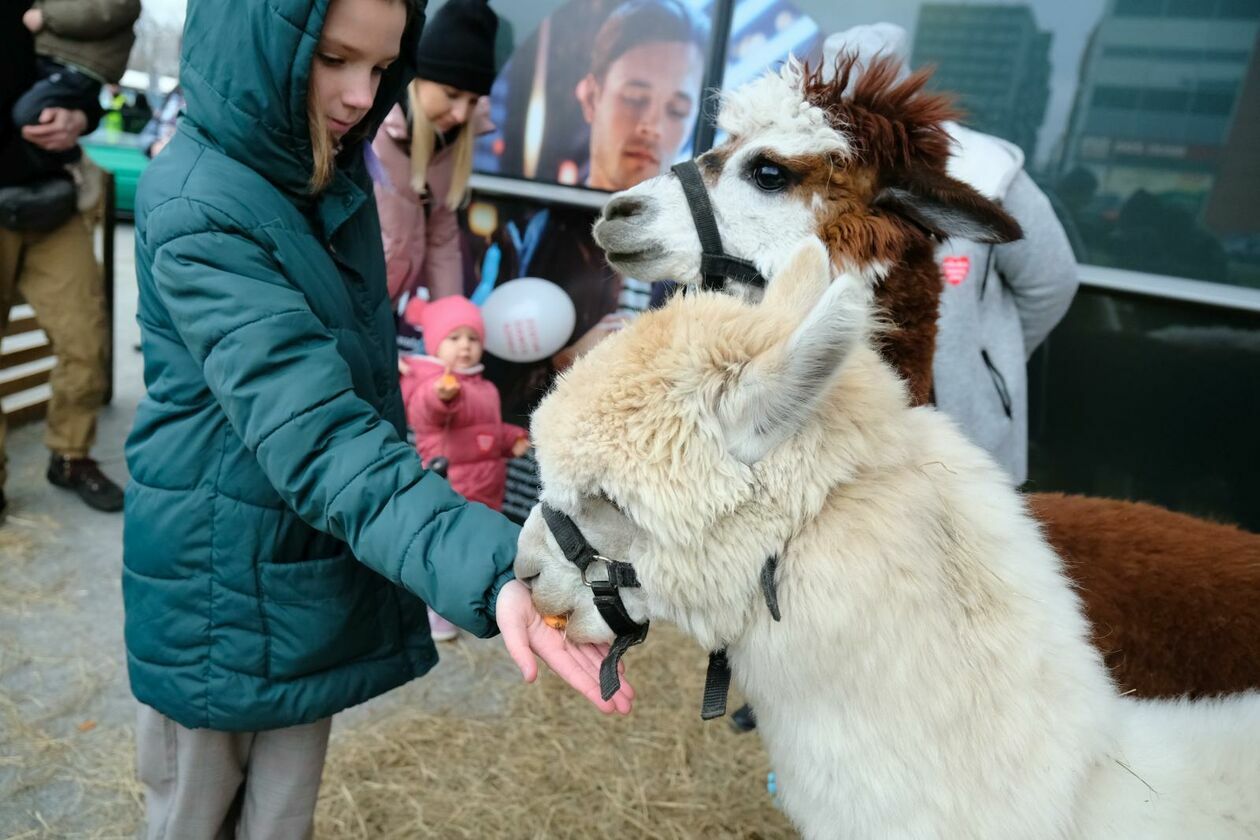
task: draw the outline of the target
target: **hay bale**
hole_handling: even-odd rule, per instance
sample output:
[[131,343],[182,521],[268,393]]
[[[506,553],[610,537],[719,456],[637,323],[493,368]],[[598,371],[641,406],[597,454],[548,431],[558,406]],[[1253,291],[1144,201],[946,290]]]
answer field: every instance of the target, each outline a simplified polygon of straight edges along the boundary
[[758,737],[735,734],[724,721],[701,722],[698,712],[707,655],[671,628],[654,628],[649,642],[627,654],[628,672],[639,694],[630,718],[604,717],[558,679],[545,675],[538,685],[507,687],[507,713],[492,717],[403,709],[334,734],[317,812],[317,836],[344,838],[777,838],[794,836],[785,818],[774,808],[765,786],[768,763]]

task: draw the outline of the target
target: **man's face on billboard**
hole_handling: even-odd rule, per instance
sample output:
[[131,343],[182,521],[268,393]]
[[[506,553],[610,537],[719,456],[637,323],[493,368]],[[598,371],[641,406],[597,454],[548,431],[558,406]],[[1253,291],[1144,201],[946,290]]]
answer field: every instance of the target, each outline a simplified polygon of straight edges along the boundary
[[625,52],[610,65],[602,83],[588,75],[578,88],[584,115],[590,126],[590,175],[587,185],[594,188],[616,191],[626,189],[657,175],[673,161],[692,129],[697,111],[696,94],[700,86],[703,69],[701,50],[692,43],[660,41],[641,44]]

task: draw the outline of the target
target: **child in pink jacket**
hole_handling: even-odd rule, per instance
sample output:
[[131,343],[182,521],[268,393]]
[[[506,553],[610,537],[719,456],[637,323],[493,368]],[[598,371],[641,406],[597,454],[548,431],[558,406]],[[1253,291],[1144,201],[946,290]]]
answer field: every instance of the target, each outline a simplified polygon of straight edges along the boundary
[[[400,362],[401,382],[408,423],[415,433],[418,452],[426,463],[439,456],[449,460],[448,479],[452,487],[466,498],[497,510],[502,507],[506,481],[506,458],[522,456],[530,446],[526,429],[501,421],[500,396],[494,384],[483,378],[481,361],[485,327],[478,307],[463,296],[448,296],[432,302],[413,299],[404,312],[408,321],[422,329],[425,347],[432,355],[404,357]],[[435,640],[453,639],[458,631],[448,622],[430,611],[430,623]]]
[[496,510],[502,507],[506,478],[506,458],[522,456],[530,445],[525,429],[502,421],[498,389],[481,375],[484,327],[479,308],[465,297],[451,296],[432,302],[413,300],[406,309],[407,320],[422,329],[425,345],[432,355],[405,357],[402,387],[409,425],[415,431],[418,451],[426,462],[440,456],[449,460],[448,478],[453,488],[470,500],[479,501]]

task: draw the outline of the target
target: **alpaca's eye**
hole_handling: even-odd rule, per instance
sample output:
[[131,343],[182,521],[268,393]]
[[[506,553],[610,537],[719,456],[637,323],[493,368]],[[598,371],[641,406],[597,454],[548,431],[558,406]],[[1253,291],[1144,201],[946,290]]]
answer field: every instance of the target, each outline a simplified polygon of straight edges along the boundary
[[765,192],[777,192],[788,186],[789,182],[788,171],[780,165],[767,161],[760,161],[754,165],[751,171],[751,177],[757,188]]

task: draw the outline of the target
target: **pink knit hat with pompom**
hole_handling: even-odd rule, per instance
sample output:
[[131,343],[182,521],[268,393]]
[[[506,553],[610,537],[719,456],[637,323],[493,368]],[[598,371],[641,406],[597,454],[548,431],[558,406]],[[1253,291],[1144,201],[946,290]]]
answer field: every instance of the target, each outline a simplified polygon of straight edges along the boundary
[[439,344],[457,328],[466,326],[473,329],[483,344],[485,340],[484,322],[479,307],[463,296],[447,296],[431,302],[413,298],[407,306],[404,315],[406,321],[422,330],[426,352],[434,354]]

